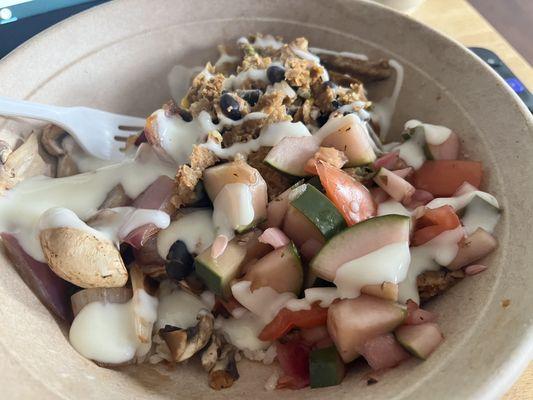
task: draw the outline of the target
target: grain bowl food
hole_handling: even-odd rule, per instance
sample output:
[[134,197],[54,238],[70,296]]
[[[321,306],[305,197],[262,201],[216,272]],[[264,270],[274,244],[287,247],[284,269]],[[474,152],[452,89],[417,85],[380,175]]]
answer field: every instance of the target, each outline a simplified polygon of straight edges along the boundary
[[[492,233],[502,212],[496,198],[481,189],[483,174],[481,162],[461,158],[460,134],[449,128],[415,120],[406,121],[400,141],[391,141],[390,122],[402,86],[403,68],[396,60],[369,60],[365,55],[310,47],[304,37],[285,42],[279,37],[258,34],[238,39],[235,46],[219,47],[221,58],[198,69],[181,97],[172,99],[148,117],[144,131],[126,144],[124,161],[115,165],[91,158],[64,131],[51,125],[16,149],[6,148],[1,178],[0,225],[3,243],[18,272],[52,313],[70,323],[69,342],[82,355],[107,368],[133,363],[179,364],[198,356],[213,389],[228,388],[239,378],[238,361],[244,358],[268,364],[278,362],[280,368],[265,385],[269,388],[325,387],[341,383],[347,365],[362,356],[373,370],[391,368],[412,356],[425,360],[443,340],[436,315],[421,306],[467,276],[482,272],[487,267],[477,262],[498,246]],[[375,103],[368,98],[365,84],[389,78],[396,82],[390,96]],[[184,82],[192,71],[179,67]]]

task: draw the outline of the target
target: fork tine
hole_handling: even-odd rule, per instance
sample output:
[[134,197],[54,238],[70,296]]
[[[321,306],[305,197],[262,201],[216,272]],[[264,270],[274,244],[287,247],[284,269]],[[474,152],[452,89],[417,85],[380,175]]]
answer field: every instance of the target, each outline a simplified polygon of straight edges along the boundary
[[117,115],[116,121],[120,128],[121,127],[142,128],[145,126],[146,120],[145,118],[134,117],[123,115]]

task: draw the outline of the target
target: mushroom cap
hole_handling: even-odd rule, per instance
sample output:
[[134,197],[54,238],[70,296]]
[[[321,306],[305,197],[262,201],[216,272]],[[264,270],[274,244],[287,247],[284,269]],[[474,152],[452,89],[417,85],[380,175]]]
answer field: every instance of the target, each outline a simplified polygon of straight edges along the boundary
[[53,271],[63,279],[83,288],[108,287],[120,287],[126,285],[128,274],[120,254],[112,242],[97,237],[92,234],[79,229],[67,227],[44,229],[40,234],[41,246],[48,264]]

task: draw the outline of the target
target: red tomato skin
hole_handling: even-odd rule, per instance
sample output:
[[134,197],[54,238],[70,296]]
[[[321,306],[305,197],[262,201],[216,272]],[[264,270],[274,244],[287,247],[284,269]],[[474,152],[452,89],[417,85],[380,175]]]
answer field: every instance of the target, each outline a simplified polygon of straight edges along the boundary
[[465,181],[479,189],[481,182],[483,173],[481,163],[476,161],[458,160],[434,160],[432,161],[426,161],[421,168],[414,172],[413,183],[416,188],[427,191],[437,197],[447,197],[452,196],[455,192]]
[[352,226],[359,222],[375,216],[377,212],[377,207],[368,189],[362,184],[340,169],[330,165],[321,161],[316,161],[316,169],[322,185],[326,192],[327,197],[331,200],[343,216],[348,226]]
[[411,243],[414,246],[419,246],[431,240],[443,232],[447,230],[455,229],[456,227],[460,226],[460,222],[459,218],[452,207],[448,205],[445,205],[435,209],[426,209],[425,214],[416,221],[415,229]]
[[273,320],[265,326],[259,335],[259,339],[265,341],[272,341],[280,338],[295,328],[300,328],[302,329],[325,325],[327,320],[327,308],[321,307],[314,303],[309,310],[292,311],[285,308],[281,309]]

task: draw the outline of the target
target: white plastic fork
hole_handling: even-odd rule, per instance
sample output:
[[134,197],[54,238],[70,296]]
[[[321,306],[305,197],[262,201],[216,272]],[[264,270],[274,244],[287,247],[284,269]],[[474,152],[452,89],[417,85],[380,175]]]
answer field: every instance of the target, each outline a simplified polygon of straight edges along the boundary
[[122,150],[125,140],[130,136],[142,130],[146,119],[111,113],[86,107],[64,107],[47,105],[9,98],[0,96],[0,116],[25,117],[48,121],[65,129],[85,151],[100,159],[120,161],[125,156]]

